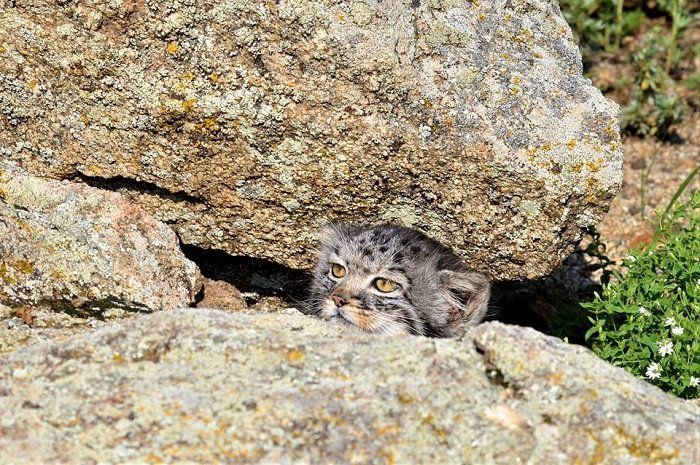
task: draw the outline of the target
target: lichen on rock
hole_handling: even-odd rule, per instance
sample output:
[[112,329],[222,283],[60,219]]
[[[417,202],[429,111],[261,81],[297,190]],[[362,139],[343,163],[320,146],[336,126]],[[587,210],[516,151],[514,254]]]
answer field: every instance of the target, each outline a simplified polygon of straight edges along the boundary
[[146,315],[64,341],[38,345],[0,356],[0,449],[5,463],[81,462],[314,463],[476,463],[486,465],[521,463],[592,463],[604,465],[681,465],[699,462],[697,432],[700,427],[696,406],[676,398],[604,362],[586,350],[528,329],[493,323],[483,324],[460,339],[431,339],[420,337],[379,337],[328,324],[322,320],[298,314],[243,314],[204,309],[187,309]]
[[308,267],[315,231],[324,222],[336,219],[364,223],[388,220],[420,229],[449,245],[475,268],[485,269],[494,279],[534,278],[550,273],[572,249],[585,227],[600,220],[621,182],[622,156],[617,125],[617,108],[584,78],[578,48],[555,0],[473,1],[279,1],[219,0],[182,4],[164,0],[93,5],[41,0],[15,3],[1,13],[0,156],[14,160],[35,174],[76,178],[121,192],[173,226],[185,243],[270,260],[294,267]]
[[129,203],[121,195],[70,182],[44,179],[28,175],[6,163],[0,163],[0,188],[3,192],[0,204],[0,302],[8,306],[42,306],[74,314],[103,316],[105,311],[116,307],[139,311],[177,308],[192,303],[199,286],[199,269],[181,253],[175,233],[143,210]]

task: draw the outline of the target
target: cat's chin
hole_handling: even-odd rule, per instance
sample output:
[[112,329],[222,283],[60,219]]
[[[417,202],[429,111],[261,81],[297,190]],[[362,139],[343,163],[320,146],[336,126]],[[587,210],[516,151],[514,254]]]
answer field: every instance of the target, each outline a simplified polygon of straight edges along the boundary
[[339,314],[327,318],[327,321],[340,326],[344,326],[351,327],[355,328],[359,330],[359,328],[351,322]]

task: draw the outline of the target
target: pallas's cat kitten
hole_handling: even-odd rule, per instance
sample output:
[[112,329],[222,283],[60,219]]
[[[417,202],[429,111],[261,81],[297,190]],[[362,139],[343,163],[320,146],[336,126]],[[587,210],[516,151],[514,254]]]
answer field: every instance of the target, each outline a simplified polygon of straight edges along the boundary
[[407,228],[390,225],[363,227],[330,224],[321,231],[320,246],[310,292],[309,304],[310,312],[328,320],[356,327],[367,332],[390,335],[411,334],[435,337],[448,337],[461,334],[466,328],[481,321],[487,309],[490,291],[489,280],[483,275],[472,271],[448,248],[419,232]]

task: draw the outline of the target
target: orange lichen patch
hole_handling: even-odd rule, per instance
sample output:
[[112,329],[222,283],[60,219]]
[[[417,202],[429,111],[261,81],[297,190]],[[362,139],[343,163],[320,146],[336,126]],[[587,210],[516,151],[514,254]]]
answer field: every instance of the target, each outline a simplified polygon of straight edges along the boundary
[[385,436],[383,435],[398,433],[400,430],[400,426],[395,424],[386,424],[376,429],[377,434],[381,436]]
[[423,106],[427,109],[432,109],[432,104],[429,99],[425,99],[423,103]]
[[49,272],[49,275],[53,278],[58,281],[63,281],[67,278],[65,274],[62,270],[54,269]]
[[533,53],[533,55],[534,57],[539,59],[543,58],[543,55],[541,53],[537,52]]
[[522,80],[520,76],[517,75],[512,78],[512,82],[515,84],[520,84]]
[[510,55],[509,53],[505,52],[502,54],[502,58],[506,60],[509,60],[511,56]]
[[112,358],[112,361],[118,364],[121,364],[126,363],[127,360],[126,359],[123,355],[119,353],[115,353]]
[[478,18],[481,22],[482,21],[486,18],[486,16],[482,11],[481,13],[479,13]]
[[515,41],[522,43],[530,41],[534,36],[534,34],[531,29],[527,28],[523,28],[520,32],[515,38]]
[[5,46],[4,48],[1,44],[0,47],[0,53],[4,53],[6,51]]
[[4,190],[1,187],[0,190],[0,199],[4,199],[6,198],[6,194]]
[[679,453],[677,449],[668,450],[664,449],[663,444],[669,442],[661,439],[649,440],[642,437],[636,432],[629,433],[621,427],[616,425],[614,428],[616,430],[618,442],[625,447],[630,454],[636,457],[645,459],[652,463],[662,463],[668,460],[678,457]]
[[579,163],[581,162],[570,165],[569,170],[574,173],[579,173],[581,172],[583,167],[583,163]]
[[155,464],[160,464],[164,463],[164,462],[163,458],[162,458],[154,453],[155,452],[151,452],[147,454],[145,458],[148,463]]
[[90,121],[87,115],[83,110],[80,114],[80,118],[84,125],[87,126],[90,122]]
[[183,110],[187,113],[193,111],[198,101],[194,98],[190,98],[185,100],[181,103]]
[[605,129],[605,133],[611,137],[616,138],[618,137],[618,134],[614,127],[616,123],[616,121],[614,120],[610,120],[607,125]]
[[217,84],[221,82],[221,78],[217,73],[213,72],[211,72],[209,76],[209,79],[213,84]]
[[448,431],[444,428],[437,425],[435,419],[435,417],[431,414],[429,414],[423,418],[423,423],[431,427],[436,435],[441,441],[441,442],[445,442],[449,435]]
[[393,452],[389,451],[385,452],[384,452],[386,463],[388,465],[395,465],[395,460]]
[[340,13],[336,15],[336,18],[341,22],[345,22],[346,20],[346,16],[344,14]]
[[454,125],[453,119],[451,117],[447,117],[444,119],[444,123],[446,127],[452,128]]
[[207,131],[214,132],[218,131],[220,128],[218,124],[215,119],[211,118],[205,118],[203,125],[203,126]]
[[514,96],[520,93],[520,88],[516,86],[515,86],[510,90],[510,94]]
[[180,50],[180,48],[178,44],[174,42],[169,42],[166,47],[166,52],[171,55],[176,55]]
[[305,356],[303,352],[303,351],[300,350],[295,348],[287,352],[286,357],[289,362],[298,362],[302,360]]
[[20,259],[15,262],[13,267],[18,271],[24,274],[32,275],[36,270],[30,261],[24,259]]
[[576,146],[576,140],[574,139],[572,139],[566,144],[569,149],[574,149]]
[[37,86],[38,84],[38,80],[34,79],[30,79],[27,83],[27,85],[30,90],[34,90]]
[[399,393],[397,397],[399,402],[402,404],[410,404],[415,402],[415,398],[409,394],[403,393]]
[[603,160],[599,158],[595,161],[587,162],[586,165],[588,168],[590,172],[597,172],[600,170]]
[[562,385],[564,380],[564,375],[561,373],[552,373],[548,378],[549,383],[553,385],[558,386]]

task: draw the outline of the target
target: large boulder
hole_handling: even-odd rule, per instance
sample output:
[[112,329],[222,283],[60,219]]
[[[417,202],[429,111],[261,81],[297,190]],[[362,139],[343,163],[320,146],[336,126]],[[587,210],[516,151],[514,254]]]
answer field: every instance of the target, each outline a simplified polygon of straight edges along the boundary
[[0,163],[0,303],[11,307],[40,306],[72,313],[101,316],[106,309],[119,308],[136,311],[180,308],[193,302],[198,289],[199,269],[183,255],[174,232],[149,214],[128,202],[119,194],[65,181],[48,180],[31,176]]
[[700,461],[697,406],[673,397],[600,360],[586,350],[527,329],[495,323],[484,324],[460,340],[416,337],[380,337],[351,331],[308,316],[289,314],[244,315],[203,309],[153,313],[64,342],[45,343],[0,356],[0,463],[59,463],[298,463],[573,464],[691,464]]
[[618,108],[582,77],[580,52],[555,0],[471,1],[282,0],[278,2],[239,0],[66,1],[40,0],[5,0],[0,16],[0,156],[13,159],[36,174],[62,178],[73,177],[111,190],[120,190],[175,228],[185,243],[273,260],[296,268],[309,265],[308,247],[319,224],[336,219],[364,222],[398,222],[427,232],[497,279],[534,278],[551,272],[572,249],[583,227],[598,222],[620,185],[622,156],[617,121]]

